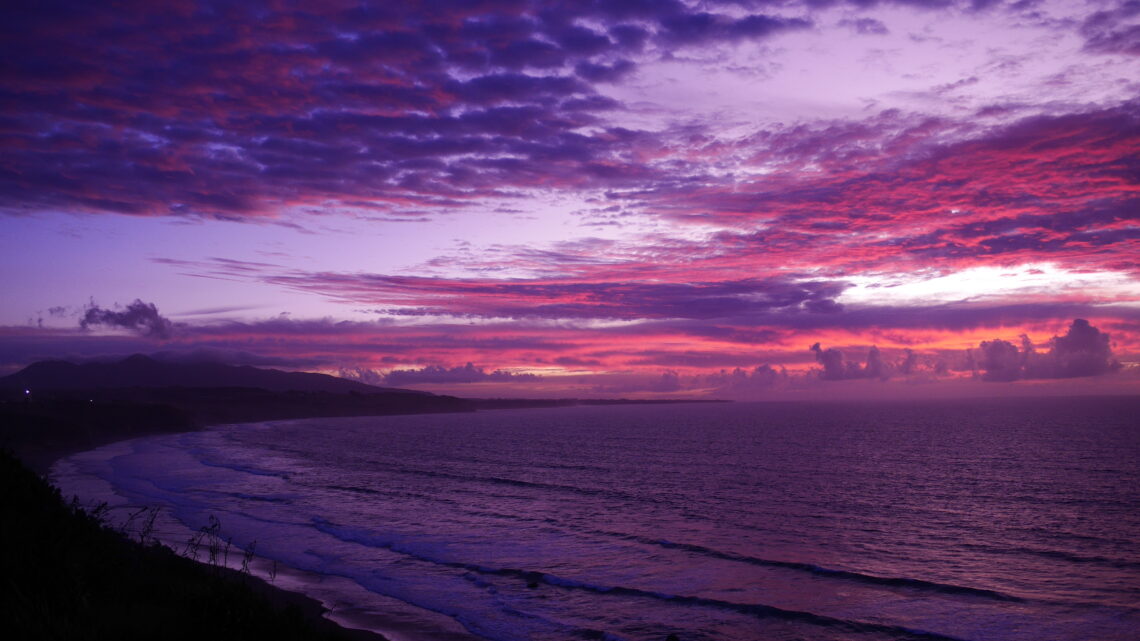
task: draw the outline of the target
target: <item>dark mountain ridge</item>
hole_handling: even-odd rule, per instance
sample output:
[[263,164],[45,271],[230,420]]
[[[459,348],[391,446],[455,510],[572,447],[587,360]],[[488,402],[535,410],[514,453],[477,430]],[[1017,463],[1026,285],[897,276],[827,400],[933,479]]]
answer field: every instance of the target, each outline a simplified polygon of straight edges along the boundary
[[75,363],[57,360],[37,362],[14,374],[0,378],[0,389],[41,391],[86,390],[121,388],[212,388],[237,387],[262,389],[277,392],[311,392],[376,394],[381,393],[431,394],[413,390],[378,387],[355,381],[322,374],[265,369],[248,366],[236,366],[210,362],[165,362],[139,353],[119,361],[105,362]]
[[0,447],[9,447],[43,473],[58,456],[123,439],[147,435],[200,429],[208,425],[324,417],[372,416],[565,406],[571,405],[682,402],[611,399],[467,399],[413,390],[379,387],[332,376],[202,362],[166,362],[139,354],[119,361],[77,364],[64,361],[42,361],[0,380]]

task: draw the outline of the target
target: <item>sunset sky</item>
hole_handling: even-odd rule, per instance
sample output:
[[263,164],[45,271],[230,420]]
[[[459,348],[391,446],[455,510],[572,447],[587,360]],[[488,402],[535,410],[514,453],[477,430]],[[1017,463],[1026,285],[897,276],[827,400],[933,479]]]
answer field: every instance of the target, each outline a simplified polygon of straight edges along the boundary
[[46,357],[80,359],[144,353],[341,374],[373,383],[473,396],[648,396],[737,398],[1089,391],[1140,393],[1140,2],[1128,1],[783,0],[693,1],[668,0],[384,2],[297,1],[17,2],[0,9],[3,84],[0,88],[0,375]]

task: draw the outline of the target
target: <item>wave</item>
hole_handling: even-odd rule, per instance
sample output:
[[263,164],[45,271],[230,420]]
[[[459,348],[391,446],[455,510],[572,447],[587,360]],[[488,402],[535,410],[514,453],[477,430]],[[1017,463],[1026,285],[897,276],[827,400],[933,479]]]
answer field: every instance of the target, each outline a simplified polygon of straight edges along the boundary
[[532,489],[561,491],[589,496],[604,496],[628,501],[632,500],[654,502],[659,502],[649,497],[606,488],[593,488],[559,484],[530,481],[492,476],[478,476],[458,474],[431,470],[424,470],[409,468],[400,468],[391,471],[398,473],[470,482],[476,482]]
[[1030,555],[1037,556],[1054,560],[1061,560],[1076,564],[1095,564],[1120,569],[1135,569],[1140,568],[1140,562],[1125,559],[1113,558],[1100,555],[1082,555],[1060,550],[1044,549],[1021,546],[1009,548],[980,544],[967,544],[963,547],[999,554]]
[[558,577],[554,575],[511,569],[492,569],[489,573],[507,576],[515,576],[531,581],[537,580],[550,585],[570,589],[582,590],[603,594],[655,599],[684,605],[715,608],[763,618],[775,618],[783,620],[807,623],[818,626],[841,630],[846,632],[887,634],[897,637],[943,641],[962,641],[957,637],[902,626],[844,619],[805,611],[787,609],[764,604],[739,603],[709,598],[656,592],[622,586],[604,586]]
[[198,462],[205,466],[226,469],[252,475],[259,476],[274,477],[288,480],[290,477],[288,473],[262,469],[243,464],[213,460],[206,457],[204,453],[194,453],[198,455]]
[[739,613],[762,619],[775,619],[809,624],[854,633],[891,635],[896,638],[923,639],[934,641],[963,641],[959,638],[934,632],[895,625],[845,619],[799,610],[788,609],[764,604],[731,602],[718,599],[653,591],[630,587],[595,584],[533,570],[493,567],[438,558],[417,551],[392,539],[382,537],[362,529],[337,525],[316,516],[312,522],[318,530],[344,541],[387,550],[426,563],[484,575],[519,579],[529,587],[542,583],[563,589],[584,591],[606,595],[650,599],[688,606],[711,608]]
[[[579,527],[569,527],[574,531],[668,549],[679,550],[712,558],[757,566],[780,568],[808,572],[814,575],[872,585],[954,595],[963,595],[1007,602],[1024,602],[1022,598],[995,590],[965,586],[909,577],[885,577],[849,570],[830,568],[805,562],[766,559],[724,551],[696,544],[676,542],[631,534]],[[539,519],[482,511],[476,514],[517,521],[532,522],[558,526],[562,525],[548,518]],[[332,485],[328,488],[368,494],[383,494],[378,491],[360,487]],[[491,477],[480,479],[517,485],[538,486],[547,486],[542,484]],[[457,477],[446,473],[429,472],[435,476]]]
[[355,486],[333,485],[324,485],[325,488],[360,494],[382,496],[387,493],[373,489]]
[[222,492],[222,494],[238,499],[266,503],[281,504],[285,505],[292,504],[293,498],[288,496],[278,495],[257,495],[239,492]]
[[823,567],[811,563],[765,559],[718,550],[695,544],[679,543],[661,539],[653,539],[636,535],[622,535],[640,543],[671,549],[677,549],[725,560],[761,566],[782,568],[805,571],[817,575],[869,584],[958,595],[967,595],[1009,602],[1024,602],[1022,598],[997,591],[906,577],[883,577],[854,571]]

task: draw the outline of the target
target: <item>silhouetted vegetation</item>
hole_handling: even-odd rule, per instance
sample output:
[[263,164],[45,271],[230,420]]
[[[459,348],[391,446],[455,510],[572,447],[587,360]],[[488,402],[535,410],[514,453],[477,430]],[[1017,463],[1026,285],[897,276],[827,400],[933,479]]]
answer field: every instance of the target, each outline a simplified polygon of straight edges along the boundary
[[[190,639],[197,641],[216,639],[265,639],[284,640],[343,639],[364,636],[354,631],[342,631],[330,622],[316,618],[321,608],[315,601],[274,591],[278,598],[295,601],[280,608],[268,600],[265,584],[238,572],[195,562],[157,543],[149,533],[154,519],[141,509],[134,526],[134,541],[103,524],[99,509],[89,510],[65,502],[58,491],[25,467],[11,453],[1,451],[0,464],[0,554],[3,560],[2,628],[5,638],[26,640],[41,639]],[[223,553],[216,531],[199,536],[198,546],[204,562]],[[245,558],[252,551],[236,551]]]

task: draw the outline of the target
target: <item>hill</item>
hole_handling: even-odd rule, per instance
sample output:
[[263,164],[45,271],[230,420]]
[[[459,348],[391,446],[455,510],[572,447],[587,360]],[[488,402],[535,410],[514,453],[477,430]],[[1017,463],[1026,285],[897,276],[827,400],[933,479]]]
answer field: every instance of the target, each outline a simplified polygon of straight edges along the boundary
[[26,389],[34,391],[91,390],[121,388],[216,388],[231,387],[254,388],[277,392],[311,392],[371,394],[389,392],[430,395],[424,392],[380,387],[327,375],[204,362],[172,362],[160,361],[145,355],[137,354],[116,362],[94,362],[78,364],[65,361],[43,361],[35,363],[14,374],[0,378],[0,389],[22,391]]

